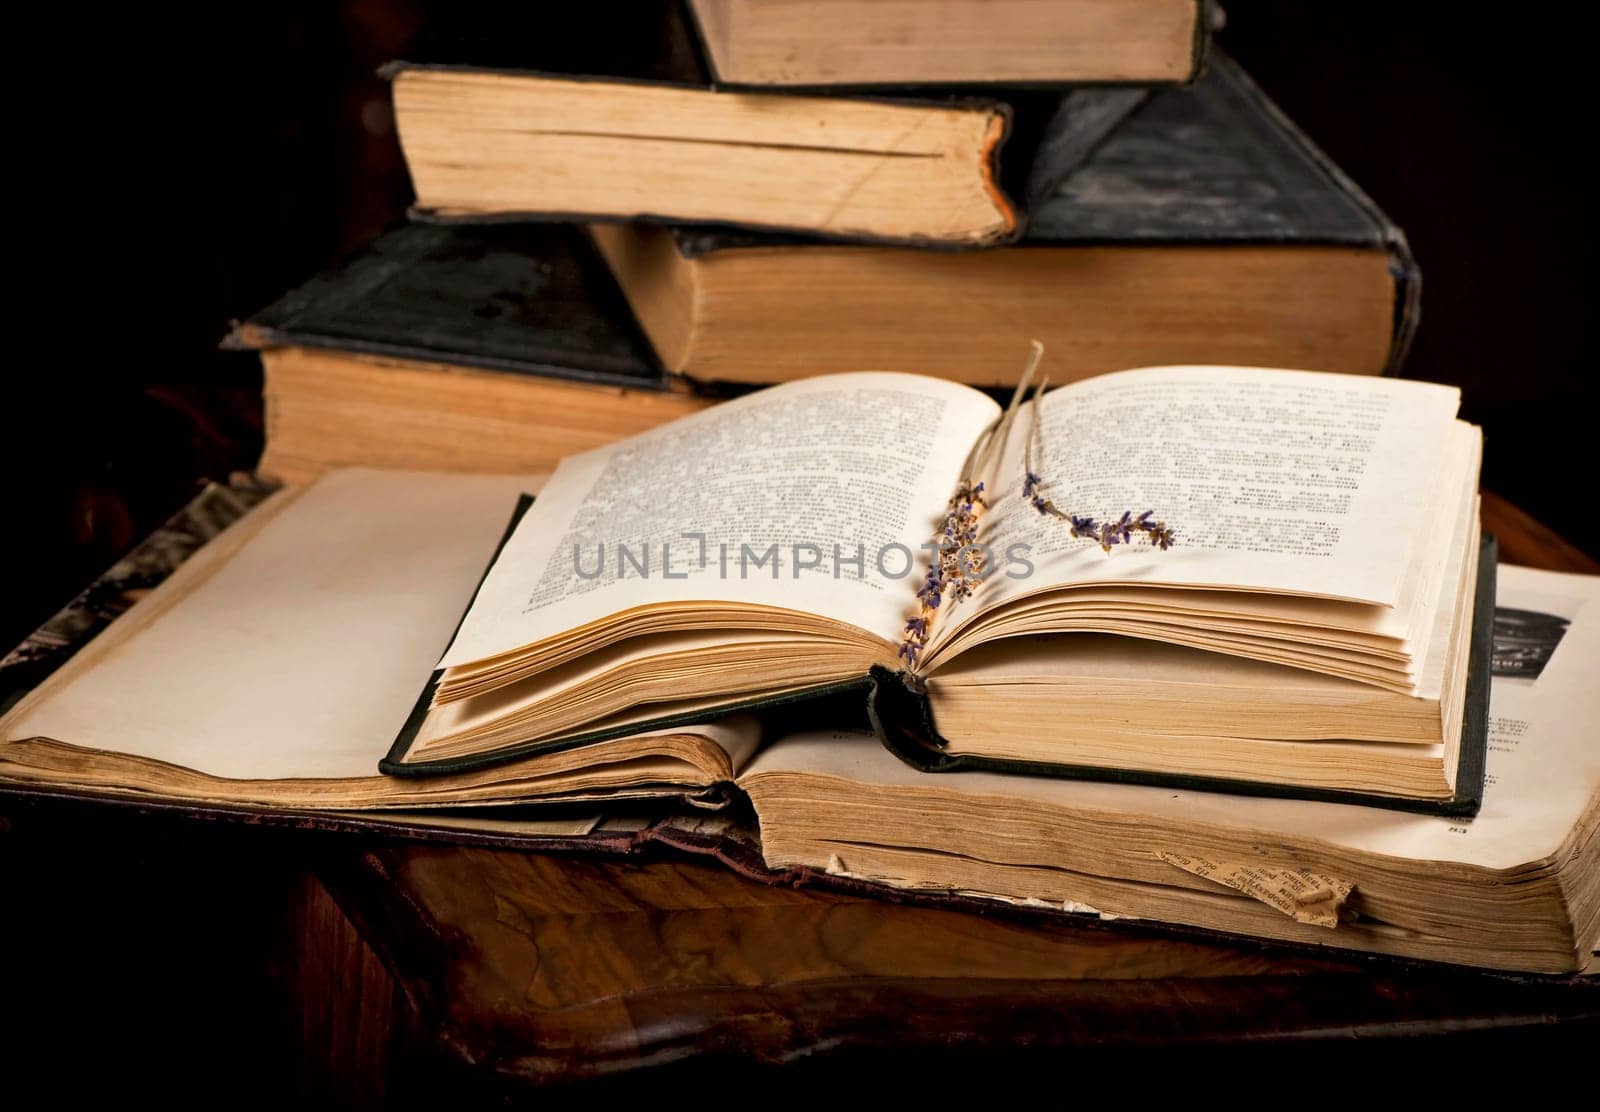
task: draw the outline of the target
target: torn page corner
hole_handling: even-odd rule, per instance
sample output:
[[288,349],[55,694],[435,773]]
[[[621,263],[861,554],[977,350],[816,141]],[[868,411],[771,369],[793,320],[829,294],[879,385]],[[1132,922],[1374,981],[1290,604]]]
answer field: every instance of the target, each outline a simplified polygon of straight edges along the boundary
[[1182,852],[1163,850],[1156,855],[1166,863],[1198,877],[1227,887],[1267,905],[1299,922],[1329,928],[1337,927],[1345,904],[1356,887],[1350,882],[1307,869],[1284,868],[1244,862],[1217,862]]

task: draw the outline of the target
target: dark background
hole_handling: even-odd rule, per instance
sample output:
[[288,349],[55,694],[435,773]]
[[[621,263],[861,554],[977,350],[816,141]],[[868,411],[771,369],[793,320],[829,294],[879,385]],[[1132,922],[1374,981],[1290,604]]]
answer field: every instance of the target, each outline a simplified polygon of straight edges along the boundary
[[[262,439],[255,357],[216,350],[229,325],[402,215],[410,194],[377,66],[398,51],[425,15],[425,0],[242,1],[194,8],[170,24],[142,9],[116,16],[71,9],[46,33],[13,35],[14,49],[43,64],[14,103],[12,241],[37,248],[12,262],[11,369],[0,410],[8,506],[4,527],[11,572],[0,613],[0,641],[12,645],[194,492],[197,480],[252,467]],[[1593,553],[1600,552],[1600,524],[1574,488],[1593,479],[1587,366],[1594,354],[1588,305],[1594,236],[1582,161],[1591,155],[1588,38],[1568,26],[1569,6],[1534,2],[1485,20],[1456,5],[1230,0],[1222,41],[1278,102],[1408,233],[1425,275],[1422,326],[1405,374],[1461,384],[1467,416],[1488,430],[1485,482]],[[68,1046],[119,1047],[117,1061],[176,1067],[196,1086],[209,1073],[258,1075],[262,1097],[290,1083],[281,1070],[288,1045],[273,924],[295,884],[294,853],[205,827],[150,834],[134,823],[112,829],[24,812],[0,822],[0,881],[7,893],[0,945],[45,984],[30,1015],[38,1038]]]

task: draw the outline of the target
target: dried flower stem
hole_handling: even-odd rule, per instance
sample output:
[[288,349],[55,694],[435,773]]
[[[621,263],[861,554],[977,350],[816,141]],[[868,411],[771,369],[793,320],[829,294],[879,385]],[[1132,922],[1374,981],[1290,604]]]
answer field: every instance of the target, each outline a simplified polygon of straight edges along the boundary
[[1004,413],[977,443],[966,461],[966,476],[959,483],[933,535],[939,550],[916,594],[919,604],[917,612],[907,620],[898,654],[910,668],[916,664],[929,638],[933,621],[942,602],[958,603],[971,595],[986,573],[983,549],[976,547],[979,516],[988,506],[985,496],[987,477],[998,462],[1022,400],[1033,381],[1044,352],[1043,344],[1034,341],[1022,376]]
[[980,512],[989,505],[984,497],[985,483],[963,480],[948,504],[935,539],[939,550],[917,592],[918,610],[906,623],[898,655],[909,665],[914,665],[927,642],[933,620],[942,602],[948,599],[953,605],[969,597],[986,572],[983,550],[976,545]]
[[[1175,532],[1162,521],[1153,520],[1153,510],[1147,510],[1136,516],[1130,511],[1124,511],[1117,521],[1097,521],[1092,517],[1063,510],[1041,492],[1046,484],[1035,469],[1034,449],[1040,433],[1036,406],[1029,436],[1025,444],[1023,494],[1038,513],[1067,521],[1073,537],[1095,540],[1107,554],[1114,545],[1132,543],[1132,534],[1139,533],[1148,537],[1149,543],[1165,551],[1175,543]],[[1047,385],[1046,379],[1035,394],[1035,401],[1042,394]]]

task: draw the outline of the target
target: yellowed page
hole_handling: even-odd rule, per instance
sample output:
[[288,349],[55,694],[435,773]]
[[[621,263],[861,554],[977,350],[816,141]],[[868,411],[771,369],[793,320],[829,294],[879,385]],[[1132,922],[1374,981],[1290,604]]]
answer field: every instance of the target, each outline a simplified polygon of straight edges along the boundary
[[[1478,461],[1481,455],[1481,433],[1475,426],[1454,422],[1449,453],[1460,489],[1453,498],[1438,498],[1439,508],[1453,509],[1450,524],[1426,533],[1435,556],[1408,586],[1402,610],[1291,596],[1268,596],[1238,592],[1137,587],[1049,590],[1013,599],[1003,613],[971,607],[960,613],[956,622],[938,629],[935,649],[924,659],[922,671],[930,676],[993,639],[1025,633],[1088,630],[1142,636],[1360,678],[1421,698],[1438,699],[1445,688],[1458,612],[1464,606],[1469,620],[1476,550]],[[1330,635],[1317,622],[1319,612],[1340,616],[1349,610],[1361,615],[1392,615],[1396,626],[1413,632],[1386,642],[1348,630]],[[1293,622],[1314,624],[1298,629]]]
[[1432,699],[1441,696],[1457,625],[1463,620],[1470,622],[1475,600],[1470,596],[1476,587],[1477,555],[1481,540],[1478,488],[1482,454],[1482,434],[1478,427],[1455,421],[1450,431],[1448,456],[1457,461],[1457,488],[1442,487],[1436,500],[1441,516],[1436,516],[1429,532],[1421,534],[1423,571],[1408,588],[1401,606],[1411,612],[1414,618],[1407,639],[1416,680],[1415,694]]
[[1046,481],[1045,493],[1064,510],[1104,519],[1149,509],[1178,531],[1178,545],[1165,553],[1143,543],[1116,546],[1109,555],[1087,540],[1073,539],[1061,521],[1039,515],[1022,496],[1025,436],[1011,436],[994,484],[998,497],[985,522],[984,534],[1001,554],[1011,543],[1026,543],[1035,571],[1027,578],[992,575],[978,604],[983,606],[1049,584],[1144,584],[1272,591],[1392,606],[1399,602],[1415,544],[1428,536],[1436,518],[1448,529],[1450,506],[1438,507],[1436,481],[1460,399],[1456,388],[1418,382],[1305,372],[1221,367],[1173,367],[1134,370],[1095,377],[1049,392],[1037,406],[1040,427],[1034,470]]
[[971,444],[1000,413],[994,401],[965,386],[910,375],[869,373],[817,377],[771,388],[620,443],[563,461],[497,561],[441,666],[479,661],[649,603],[708,601],[744,603],[802,611],[849,624],[887,641],[897,638],[914,595],[913,565],[959,479]]
[[[41,736],[83,747],[163,761],[220,778],[254,780],[376,777],[377,766],[405,722],[528,483],[519,477],[433,475],[401,472],[349,471],[332,473],[293,499],[234,555],[189,593],[182,594],[185,568],[101,636],[117,642],[123,622],[134,628],[178,594],[168,610],[101,656],[93,642],[61,675],[0,720],[0,735],[6,742]],[[730,752],[737,768],[753,746],[754,731],[695,727]]]
[[560,735],[642,705],[656,705],[692,690],[696,700],[721,698],[726,703],[751,696],[749,657],[765,650],[786,661],[780,675],[786,686],[805,687],[838,678],[841,657],[848,659],[852,652],[835,641],[816,635],[746,631],[721,636],[688,629],[681,632],[637,637],[587,653],[555,668],[480,695],[433,707],[416,732],[410,757],[445,755],[440,746],[472,739],[460,752],[482,751],[491,740],[505,746]]
[[[1557,851],[1600,792],[1600,747],[1594,743],[1595,722],[1600,720],[1600,687],[1594,681],[1600,654],[1600,578],[1500,566],[1498,604],[1503,618],[1510,608],[1549,618],[1539,639],[1497,636],[1496,654],[1502,672],[1519,657],[1549,657],[1536,679],[1504,674],[1493,679],[1487,780],[1481,812],[1472,820],[1402,813],[1376,808],[993,773],[925,774],[900,763],[869,735],[810,734],[777,740],[759,752],[744,776],[782,770],[843,777],[873,788],[932,790],[1005,800],[1024,799],[1063,810],[1134,815],[1156,827],[1198,824],[1236,831],[1242,840],[1263,835],[1285,840],[1316,840],[1359,851],[1405,859],[1456,862],[1501,870],[1541,860]],[[1557,641],[1550,631],[1570,622]]]

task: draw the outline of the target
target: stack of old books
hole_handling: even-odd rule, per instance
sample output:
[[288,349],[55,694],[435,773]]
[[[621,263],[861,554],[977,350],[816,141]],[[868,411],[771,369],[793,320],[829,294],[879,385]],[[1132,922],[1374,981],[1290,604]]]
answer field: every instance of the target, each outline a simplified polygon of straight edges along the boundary
[[1500,568],[1478,525],[1479,430],[1458,419],[1455,389],[1390,377],[1414,320],[1416,277],[1399,232],[1206,39],[1206,5],[1185,0],[1103,3],[694,0],[565,16],[560,30],[471,19],[392,68],[397,118],[424,216],[281,300],[237,332],[266,362],[271,492],[213,492],[195,513],[237,519],[187,559],[160,559],[162,584],[119,618],[87,611],[117,591],[102,584],[12,659],[49,676],[0,719],[0,777],[13,789],[509,845],[628,852],[653,841],[720,856],[774,879],[937,894],[1064,915],[1144,919],[1285,941],[1540,972],[1582,969],[1600,932],[1600,760],[1582,726],[1599,709],[1600,584],[1583,578]]
[[866,368],[926,374],[987,388],[1014,384],[1028,339],[1047,345],[1053,382],[1136,366],[1203,362],[1378,375],[1398,365],[1415,321],[1417,276],[1402,234],[1224,55],[1209,49],[1201,0],[844,3],[837,0],[642,2],[467,12],[432,30],[390,71],[397,125],[417,194],[417,218],[258,314],[234,338],[263,352],[268,426],[263,475],[293,482],[348,463],[548,471],[563,457],[694,411],[730,388]]

